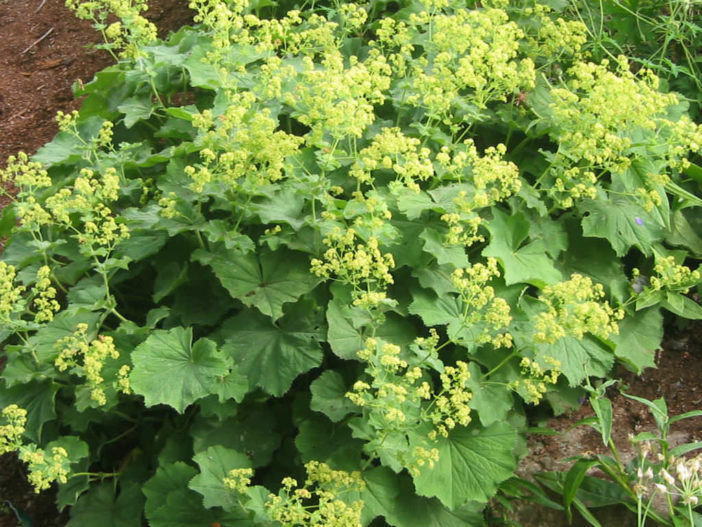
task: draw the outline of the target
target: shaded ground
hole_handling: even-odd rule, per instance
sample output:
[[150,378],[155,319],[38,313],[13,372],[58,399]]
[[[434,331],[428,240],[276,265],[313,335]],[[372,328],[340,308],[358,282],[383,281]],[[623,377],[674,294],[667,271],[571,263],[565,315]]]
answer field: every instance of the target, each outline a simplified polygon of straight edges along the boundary
[[[95,72],[111,63],[108,53],[88,50],[85,45],[96,41],[96,34],[87,22],[78,21],[63,5],[63,0],[0,0],[0,154],[0,167],[8,156],[22,149],[30,154],[52,138],[57,130],[53,118],[57,110],[70,111],[80,104],[72,100],[71,86],[78,80],[88,82]],[[658,360],[659,368],[638,378],[623,370],[620,375],[628,385],[628,393],[652,399],[664,396],[673,415],[702,407],[702,387],[699,382],[702,369],[702,325],[670,331]],[[18,523],[13,513],[2,505],[6,500],[29,514],[34,519],[32,527],[63,527],[68,515],[56,513],[51,493],[35,495],[27,483],[22,465],[10,455],[0,457],[0,527],[16,527]],[[565,469],[569,464],[560,461],[569,456],[602,450],[601,438],[593,431],[579,428],[558,436],[539,436],[530,439],[531,455],[523,462],[520,471],[524,475],[543,470]],[[621,449],[627,449],[626,435],[653,428],[650,416],[644,406],[612,393],[615,412],[614,438]],[[190,20],[185,0],[153,0],[149,17],[164,31],[176,28]],[[515,519],[525,527],[558,527],[568,525],[563,516],[527,504],[518,508]],[[674,428],[673,441],[680,442],[702,440],[702,419],[682,421]],[[564,432],[576,421],[592,413],[586,405],[576,412],[550,421],[547,425]],[[624,520],[611,517],[604,525],[626,527]]]
[[[622,382],[619,386],[627,393],[651,400],[663,397],[667,404],[670,417],[702,408],[702,384],[699,377],[702,372],[702,323],[687,323],[683,328],[668,327],[666,336],[656,357],[657,369],[648,369],[640,377],[622,368],[617,372]],[[591,453],[608,453],[598,432],[586,426],[572,427],[575,422],[595,414],[586,402],[582,407],[575,411],[549,420],[545,425],[559,431],[560,435],[547,435],[531,436],[529,440],[529,456],[521,462],[518,474],[527,478],[532,474],[543,471],[568,470],[573,463],[566,458]],[[619,394],[616,388],[607,393],[613,403],[613,427],[612,436],[625,463],[634,458],[635,453],[627,439],[629,434],[638,434],[645,431],[656,432],[656,428],[648,408]],[[523,527],[564,527],[568,525],[565,515],[559,512],[537,506],[530,502],[516,503],[512,520]],[[671,447],[702,440],[702,416],[680,421],[672,425],[669,441]],[[636,516],[623,508],[591,510],[605,527],[636,527]],[[576,517],[573,526],[582,527],[590,524]],[[649,520],[645,525],[652,526],[653,522]]]

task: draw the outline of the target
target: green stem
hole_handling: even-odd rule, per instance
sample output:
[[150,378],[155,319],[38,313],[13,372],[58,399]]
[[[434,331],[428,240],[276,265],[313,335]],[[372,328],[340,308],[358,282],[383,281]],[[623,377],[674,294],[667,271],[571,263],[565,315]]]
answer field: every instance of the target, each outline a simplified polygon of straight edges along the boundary
[[497,371],[505,364],[515,356],[518,354],[518,350],[515,350],[502,360],[499,364],[489,371],[484,375],[483,374],[483,379],[484,379],[490,376]]
[[70,478],[77,477],[85,476],[92,477],[104,478],[111,477],[117,477],[121,475],[121,472],[103,473],[81,472],[77,473],[71,474]]

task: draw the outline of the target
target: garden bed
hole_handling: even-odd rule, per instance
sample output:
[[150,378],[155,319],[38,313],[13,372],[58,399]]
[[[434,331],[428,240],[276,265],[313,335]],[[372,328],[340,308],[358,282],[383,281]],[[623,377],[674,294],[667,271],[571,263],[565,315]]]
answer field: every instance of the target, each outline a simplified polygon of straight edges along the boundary
[[[72,13],[55,0],[29,2],[10,0],[0,4],[0,60],[4,73],[0,80],[0,161],[21,150],[31,153],[50,140],[58,131],[53,118],[58,110],[67,112],[78,107],[80,103],[72,99],[71,85],[75,82],[88,82],[94,73],[113,62],[106,52],[89,50],[86,46],[95,40],[89,23],[77,21]],[[656,357],[657,369],[647,369],[640,377],[620,368],[619,374],[629,393],[650,399],[665,397],[671,416],[702,407],[702,388],[698,382],[702,367],[702,332],[699,325],[670,322],[662,348]],[[519,473],[527,477],[540,470],[563,470],[569,466],[560,461],[567,457],[602,451],[602,440],[598,434],[580,429],[568,431],[573,423],[592,413],[585,403],[582,408],[549,421],[546,416],[532,415],[533,425],[546,426],[562,431],[562,436],[530,436],[530,455],[522,461]],[[11,455],[0,457],[0,502],[7,500],[34,519],[33,527],[65,526],[68,515],[56,513],[50,493],[36,495],[24,478],[23,466]],[[611,392],[614,409],[614,439],[624,451],[628,451],[626,435],[651,429],[653,422],[644,406]],[[190,20],[191,13],[177,0],[154,1],[149,16],[162,31],[177,28]],[[518,508],[517,518],[526,527],[565,525],[565,517],[530,506]],[[684,443],[702,440],[700,418],[679,422],[670,441]],[[0,527],[15,527],[16,519],[9,510],[0,511]]]

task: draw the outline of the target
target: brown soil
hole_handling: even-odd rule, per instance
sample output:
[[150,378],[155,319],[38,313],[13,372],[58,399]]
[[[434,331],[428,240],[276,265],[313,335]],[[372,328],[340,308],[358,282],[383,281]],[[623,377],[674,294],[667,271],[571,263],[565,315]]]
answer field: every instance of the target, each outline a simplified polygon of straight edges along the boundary
[[[80,103],[73,100],[71,86],[78,80],[88,82],[96,72],[112,62],[107,52],[89,50],[85,47],[98,39],[89,22],[78,21],[60,0],[0,0],[0,167],[8,156],[21,150],[32,153],[53,137],[57,130],[53,117],[58,110],[69,111],[78,107]],[[638,377],[622,370],[621,375],[628,387],[628,393],[652,399],[663,396],[668,403],[671,416],[702,407],[702,387],[699,380],[702,369],[702,326],[696,325],[670,334],[658,359],[659,368]],[[548,425],[565,433],[558,436],[533,436],[530,441],[531,455],[522,462],[520,472],[525,475],[540,471],[568,468],[564,458],[588,452],[603,452],[601,438],[594,432],[584,428],[570,429],[572,423],[592,413],[586,405],[573,413],[549,421]],[[52,494],[35,495],[28,484],[21,464],[10,455],[0,457],[0,527],[17,527],[18,521],[4,504],[6,500],[33,518],[32,527],[59,527],[65,525],[68,514],[55,511]],[[622,450],[631,452],[626,440],[628,433],[637,433],[653,427],[648,411],[642,405],[612,393],[615,412],[614,438]],[[164,31],[177,28],[191,20],[184,0],[153,0],[148,16]],[[568,525],[564,516],[529,505],[518,507],[513,519],[526,527],[548,526],[555,527]],[[678,422],[671,439],[676,443],[702,440],[702,418]],[[618,518],[603,524],[626,526],[625,522]]]
[[[699,377],[702,372],[702,323],[689,323],[683,328],[670,327],[656,358],[657,368],[646,370],[640,377],[623,369],[618,370],[619,387],[628,394],[651,400],[665,398],[670,417],[702,408],[702,384]],[[587,426],[573,427],[574,423],[595,415],[588,402],[581,408],[548,421],[545,425],[562,433],[555,435],[534,435],[529,438],[529,454],[520,464],[518,474],[525,478],[542,471],[568,470],[573,462],[566,460],[573,456],[608,453],[598,432]],[[656,432],[655,424],[648,407],[623,396],[614,388],[607,393],[613,404],[613,427],[612,436],[625,464],[637,455],[628,439],[629,434],[638,434],[645,431]],[[530,502],[516,503],[511,519],[523,527],[564,527],[568,524],[564,513],[536,506]],[[673,423],[668,439],[671,447],[702,440],[702,416]],[[636,525],[636,516],[623,508],[593,511],[603,526],[632,527]],[[576,517],[573,526],[582,527],[590,524]]]

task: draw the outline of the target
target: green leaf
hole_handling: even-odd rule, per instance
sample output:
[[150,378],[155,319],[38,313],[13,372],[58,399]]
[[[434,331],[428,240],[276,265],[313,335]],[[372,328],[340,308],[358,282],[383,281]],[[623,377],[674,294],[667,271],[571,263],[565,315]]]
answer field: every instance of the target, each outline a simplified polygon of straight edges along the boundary
[[240,373],[236,366],[224,377],[219,376],[215,378],[215,384],[211,392],[216,394],[220,403],[223,403],[233,399],[237,402],[241,402],[249,390],[249,386],[248,379]]
[[357,359],[357,353],[364,348],[366,339],[372,335],[402,347],[409,345],[416,336],[416,331],[411,323],[405,318],[391,312],[387,313],[384,322],[373,331],[370,321],[364,316],[359,316],[359,310],[347,306],[334,299],[329,302],[326,314],[328,325],[327,341],[336,355],[342,359],[351,360]]
[[450,294],[439,296],[430,291],[418,288],[412,289],[412,296],[413,300],[409,307],[409,312],[416,315],[420,316],[427,327],[452,324],[460,327],[463,314],[461,303],[456,296]]
[[481,507],[471,504],[451,509],[445,506],[437,499],[429,499],[417,495],[409,478],[400,476],[397,496],[390,510],[386,510],[384,515],[387,523],[395,527],[483,527],[485,524],[482,518]]
[[123,487],[117,495],[114,483],[104,482],[91,488],[87,493],[83,494],[77,502],[71,509],[71,518],[66,527],[93,527],[97,526],[114,527],[141,527],[144,497],[139,486],[134,484]]
[[[569,221],[568,226],[569,243],[568,250],[561,254],[561,268],[565,276],[570,276],[574,273],[578,273],[584,276],[589,276],[594,282],[603,284],[611,295],[622,303],[627,299],[630,293],[630,285],[621,261],[616,255],[610,244],[605,240],[597,238],[587,238],[582,236],[581,227],[577,222]],[[597,254],[597,259],[591,256]]]
[[437,295],[442,296],[452,293],[458,292],[452,281],[452,273],[454,269],[450,266],[429,265],[413,269],[411,274],[418,279],[421,286],[426,289],[433,289]]
[[583,339],[577,339],[573,337],[564,337],[551,344],[537,344],[537,355],[542,358],[549,357],[559,361],[561,371],[571,386],[578,386],[584,378],[588,376],[603,377],[607,376],[614,364],[614,354],[605,349],[596,341],[586,335]]
[[637,373],[641,373],[645,368],[656,367],[655,360],[655,352],[660,346],[663,336],[663,317],[658,308],[648,308],[627,316],[619,323],[619,333],[611,335],[610,339],[616,346],[614,351],[617,358],[625,363]]
[[216,67],[204,60],[206,55],[210,51],[207,46],[202,45],[196,47],[187,59],[183,63],[188,72],[190,78],[190,82],[193,87],[200,87],[212,90],[217,89],[221,84],[221,79]]
[[413,300],[409,307],[409,312],[420,316],[427,326],[436,326],[447,325],[447,331],[448,337],[467,348],[470,353],[475,350],[477,338],[484,330],[486,323],[482,321],[469,324],[465,324],[463,302],[451,294],[436,296],[433,292],[414,287],[412,291]]
[[299,297],[313,289],[320,280],[309,272],[310,263],[308,257],[301,253],[282,249],[273,252],[263,249],[258,254],[250,253],[244,254],[238,251],[221,248],[215,252],[197,251],[193,254],[193,259],[210,266],[223,285],[232,296],[248,306],[254,306],[262,312],[277,321],[283,314],[282,304],[296,301]]
[[690,418],[698,417],[702,417],[702,410],[694,410],[692,411],[686,412],[682,414],[679,414],[673,417],[670,417],[669,422],[671,424],[678,421]]
[[609,446],[609,442],[611,437],[612,425],[612,405],[609,399],[602,397],[590,396],[590,403],[596,415],[599,429],[601,434],[604,446]]
[[10,203],[5,206],[0,213],[0,238],[3,238],[9,235],[15,226],[15,208],[14,204]]
[[357,407],[344,395],[351,389],[346,384],[341,374],[332,370],[327,370],[310,384],[310,391],[312,395],[310,405],[310,409],[325,414],[332,422],[337,422],[353,411]]
[[668,429],[669,425],[668,409],[664,398],[659,398],[651,401],[651,400],[621,392],[623,396],[647,406],[657,425],[659,431],[662,432]]
[[240,468],[251,468],[251,463],[248,457],[236,451],[219,446],[213,446],[194,456],[193,460],[198,464],[200,471],[190,482],[188,486],[203,496],[205,508],[222,507],[229,512],[240,508],[239,503],[241,496],[236,492],[225,487],[223,479],[229,476],[229,471]]
[[275,415],[267,409],[257,409],[223,421],[216,419],[206,419],[199,416],[191,428],[191,433],[193,437],[193,448],[195,452],[205,451],[208,447],[219,445],[236,451],[245,453],[250,460],[253,467],[260,467],[270,463],[274,452],[278,449],[281,441],[280,435],[277,431],[277,424]]
[[588,200],[582,203],[579,207],[584,215],[582,222],[583,234],[587,236],[607,239],[619,257],[624,256],[632,246],[637,247],[645,256],[650,256],[652,247],[658,242],[662,240],[663,230],[655,221],[653,217],[640,206],[629,198],[613,194],[606,200]]
[[466,385],[472,393],[470,404],[471,409],[477,411],[482,425],[486,427],[500,421],[504,421],[507,417],[514,404],[514,399],[510,390],[502,384],[486,382],[482,382],[482,371],[476,362],[469,362],[469,369],[471,376]]
[[303,212],[306,204],[305,196],[293,189],[282,188],[263,201],[253,205],[253,210],[259,217],[263,223],[269,224],[285,222],[297,231],[303,226],[306,220],[306,214]]
[[358,498],[364,502],[364,506],[361,519],[362,524],[366,525],[377,516],[383,516],[394,508],[399,491],[399,487],[397,477],[391,470],[386,467],[380,466],[361,472],[365,483],[365,489],[360,493]]
[[649,213],[651,219],[666,230],[670,230],[670,212],[668,196],[666,194],[666,189],[672,194],[676,194],[668,186],[652,185],[650,175],[666,171],[665,164],[660,161],[656,162],[645,156],[634,156],[630,165],[626,170],[613,173],[611,189],[613,194],[619,193],[623,195],[628,193],[634,196],[639,188],[647,188],[658,195],[660,199],[660,204],[655,206]]
[[115,252],[116,255],[130,258],[134,262],[143,260],[157,253],[164,246],[168,239],[168,235],[165,231],[157,230],[149,230],[135,229],[130,231],[129,238],[120,242]]
[[676,210],[672,215],[672,232],[668,233],[666,241],[672,245],[679,246],[684,248],[690,251],[698,258],[702,257],[702,238],[698,235],[698,231],[692,226],[686,217],[683,210]]
[[68,454],[67,458],[63,459],[61,462],[63,469],[70,473],[71,472],[70,467],[73,465],[79,465],[81,461],[89,456],[89,448],[87,443],[75,436],[62,436],[57,439],[48,443],[45,447],[46,452],[51,452],[55,448],[63,448]]
[[447,507],[453,510],[470,501],[485,502],[496,493],[498,484],[512,476],[517,464],[512,453],[517,441],[517,430],[505,421],[484,428],[473,426],[468,428],[458,427],[451,431],[448,438],[439,437],[435,447],[439,452],[439,459],[433,468],[424,467],[419,475],[414,478],[417,494],[429,497],[436,497]]
[[157,275],[154,284],[153,300],[157,303],[174,291],[180,285],[187,281],[188,271],[188,262],[171,261],[157,268]]
[[566,475],[563,484],[563,500],[569,519],[572,519],[572,514],[570,508],[587,472],[590,468],[598,463],[598,460],[582,459],[578,459],[571,468]]
[[661,303],[662,307],[681,317],[696,320],[702,319],[702,306],[687,296],[681,294],[668,291],[665,300]]
[[226,377],[229,373],[230,361],[218,351],[215,343],[207,339],[200,339],[192,345],[192,328],[177,327],[170,330],[156,330],[132,352],[133,369],[130,377],[131,385],[135,393],[144,396],[146,406],[153,406],[157,404],[166,404],[174,408],[181,414],[190,403],[215,391],[217,377]]
[[7,388],[4,382],[0,384],[0,409],[12,404],[16,404],[27,411],[27,420],[25,434],[31,441],[40,442],[42,438],[42,431],[44,424],[56,418],[55,405],[55,400],[58,389],[57,385],[48,380],[43,382],[33,381]]
[[154,107],[151,101],[151,97],[150,93],[145,95],[137,96],[126,99],[116,108],[121,112],[125,114],[124,120],[124,124],[127,129],[131,128],[136,122],[143,119],[147,119],[152,115]]
[[506,285],[510,285],[521,282],[528,283],[541,287],[558,282],[562,279],[562,275],[554,266],[553,260],[548,256],[546,246],[543,240],[538,240],[523,244],[529,234],[529,223],[523,213],[519,212],[511,216],[493,207],[493,219],[485,224],[490,233],[490,243],[482,252],[483,256],[497,258],[503,268]]
[[188,279],[173,292],[174,298],[170,301],[171,309],[170,325],[178,324],[186,327],[197,325],[213,326],[220,322],[223,316],[232,309],[236,303],[222,286],[214,275],[209,269],[194,264],[189,266],[188,273]]
[[423,248],[424,252],[436,258],[439,265],[450,264],[457,268],[465,268],[468,264],[468,259],[466,254],[465,247],[446,245],[444,241],[445,236],[448,232],[447,228],[443,226],[427,227],[419,236],[424,242]]
[[436,207],[436,205],[429,195],[423,191],[416,192],[405,187],[400,187],[392,192],[397,196],[398,209],[410,220],[415,220],[419,218],[423,212]]
[[59,312],[50,323],[43,327],[33,335],[29,340],[28,347],[37,357],[40,362],[47,363],[53,363],[58,356],[59,350],[56,346],[56,342],[63,338],[71,336],[76,330],[76,326],[81,323],[87,324],[89,328],[88,333],[94,331],[95,325],[100,317],[100,313],[96,312],[92,312],[82,308],[70,309]]
[[253,310],[246,310],[224,322],[222,332],[226,340],[221,349],[233,358],[240,372],[248,378],[250,387],[257,386],[275,396],[280,396],[287,392],[295,378],[320,364],[323,356],[320,342],[324,340],[324,332],[320,321],[294,312],[280,320],[275,324],[267,317]]
[[213,512],[203,507],[201,496],[188,488],[188,483],[197,473],[196,469],[182,462],[178,462],[158,468],[155,475],[145,483],[142,490],[146,497],[145,514],[150,527],[211,527],[211,523],[217,519]]
[[352,437],[349,427],[342,424],[334,424],[324,417],[317,414],[312,414],[298,424],[299,432],[295,439],[295,444],[303,462],[314,460],[327,462],[331,460],[351,460],[351,468],[355,470],[359,468],[363,445],[361,441]]

